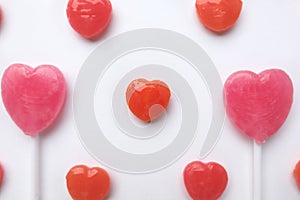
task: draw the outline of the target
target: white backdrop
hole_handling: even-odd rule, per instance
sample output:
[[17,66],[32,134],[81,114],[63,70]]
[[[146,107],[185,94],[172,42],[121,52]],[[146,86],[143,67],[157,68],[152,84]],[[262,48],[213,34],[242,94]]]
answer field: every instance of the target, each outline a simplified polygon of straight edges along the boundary
[[[1,74],[11,63],[24,63],[34,67],[40,64],[52,64],[60,68],[64,74],[68,85],[68,92],[65,107],[60,117],[53,127],[44,133],[42,137],[42,199],[46,200],[61,199],[70,199],[65,184],[65,176],[67,172],[73,165],[81,163],[90,166],[98,166],[106,168],[112,177],[112,188],[109,200],[130,199],[180,200],[189,198],[185,191],[181,175],[186,162],[197,158],[188,155],[169,167],[158,172],[144,175],[134,175],[117,172],[99,163],[84,149],[77,135],[72,108],[72,95],[77,75],[83,63],[89,54],[103,41],[111,37],[130,30],[141,28],[161,28],[175,31],[187,36],[204,48],[215,64],[223,81],[234,71],[242,69],[248,69],[257,72],[269,68],[278,67],[284,69],[292,78],[295,92],[294,103],[290,114],[283,128],[263,146],[263,200],[300,199],[300,194],[292,176],[292,171],[297,161],[300,157],[300,135],[299,131],[300,107],[299,100],[300,72],[299,68],[300,64],[300,1],[294,0],[256,0],[248,1],[244,0],[242,13],[234,28],[225,34],[217,35],[203,28],[197,18],[194,6],[194,0],[154,0],[150,1],[142,0],[112,0],[113,14],[111,24],[103,36],[97,41],[91,42],[80,37],[69,26],[65,12],[67,1],[57,0],[0,0],[0,4],[3,10],[4,19],[0,33],[0,68]],[[0,110],[0,160],[5,170],[4,182],[0,192],[0,199],[32,199],[32,183],[33,139],[22,134],[9,117],[1,103]],[[228,200],[251,199],[251,172],[252,141],[238,133],[226,118],[220,139],[212,153],[203,161],[216,161],[222,164],[228,171],[229,181],[227,188],[221,199]]]

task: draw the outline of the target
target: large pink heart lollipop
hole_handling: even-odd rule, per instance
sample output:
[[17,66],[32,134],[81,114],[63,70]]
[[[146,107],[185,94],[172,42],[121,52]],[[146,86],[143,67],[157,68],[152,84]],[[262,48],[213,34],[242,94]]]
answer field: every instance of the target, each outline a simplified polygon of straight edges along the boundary
[[269,137],[275,133],[282,125],[286,119],[291,108],[293,97],[293,87],[292,82],[288,75],[284,71],[277,69],[270,69],[257,74],[250,71],[239,71],[232,74],[227,80],[224,87],[224,95],[227,114],[230,119],[233,123],[241,132],[254,139],[258,143],[262,143]]
[[[35,136],[42,131],[49,127],[56,119],[62,109],[65,100],[66,92],[66,85],[65,80],[61,72],[55,67],[51,65],[42,65],[34,69],[24,64],[13,64],[6,69],[3,75],[1,85],[3,102],[6,109],[12,119],[23,131],[26,135]],[[33,199],[40,199],[39,189],[40,191],[40,169],[39,163],[40,153],[38,137],[34,139],[35,143],[33,153],[34,153],[33,172],[34,177],[33,180]]]
[[2,20],[2,10],[0,5],[0,26],[1,28]]
[[63,106],[66,93],[66,87],[65,80],[61,72],[56,67],[49,65],[42,65],[34,69],[24,64],[13,64],[5,70],[2,79],[1,87],[2,89],[2,96],[3,102],[7,111],[10,115],[12,119],[23,131],[26,135],[34,136],[51,125],[57,117]]
[[255,140],[253,148],[253,200],[261,200],[261,162],[262,158],[261,149],[261,143],[265,142],[266,139],[275,134],[285,121],[290,111],[293,100],[293,87],[292,82],[288,75],[283,71],[278,69],[269,69],[257,74],[250,71],[239,71],[231,75],[226,81],[224,88],[224,98],[227,115],[235,126],[244,134]]

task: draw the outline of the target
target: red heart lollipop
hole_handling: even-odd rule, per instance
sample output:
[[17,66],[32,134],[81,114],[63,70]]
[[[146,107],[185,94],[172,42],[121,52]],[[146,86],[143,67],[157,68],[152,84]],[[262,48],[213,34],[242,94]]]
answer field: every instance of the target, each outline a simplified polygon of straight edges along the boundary
[[219,164],[214,162],[204,163],[199,161],[195,161],[190,163],[185,167],[184,172],[184,182],[187,190],[189,194],[193,200],[215,200],[219,198],[222,194],[227,186],[228,178],[226,170]]
[[282,125],[288,116],[293,100],[293,87],[292,82],[288,75],[284,71],[277,69],[269,69],[258,74],[248,71],[239,71],[231,75],[226,81],[224,88],[224,97],[227,114],[230,119],[237,128],[243,133],[252,138],[258,143],[262,143],[269,137],[275,133]]
[[88,39],[93,39],[101,34],[107,27],[110,21],[112,8],[111,4],[109,0],[92,0],[94,1],[86,0],[69,0],[67,8],[67,14],[69,22],[73,29],[77,32],[84,37]]
[[242,1],[240,0],[196,0],[196,9],[200,20],[203,24],[206,27],[211,30],[216,32],[220,32],[225,31],[234,25],[234,24],[237,20],[240,14],[242,7]]
[[66,85],[65,80],[61,72],[56,67],[49,65],[42,65],[34,69],[24,64],[13,64],[4,71],[1,84],[2,92],[2,97],[5,108],[10,115],[12,119],[23,131],[26,135],[34,136],[45,129],[50,126],[57,117],[63,106],[66,93]]
[[170,91],[168,87],[164,82],[156,80],[152,81],[148,81],[144,79],[136,79],[130,83],[127,89],[126,93],[126,97],[127,103],[131,111],[135,116],[144,121],[148,122],[154,120],[163,114],[165,110],[168,105],[170,97]]
[[105,198],[108,194],[110,189],[110,179],[108,173],[103,169],[98,167],[90,168],[84,165],[77,165],[70,169],[67,175],[66,174],[67,187],[69,192],[71,196],[74,200],[101,200]]

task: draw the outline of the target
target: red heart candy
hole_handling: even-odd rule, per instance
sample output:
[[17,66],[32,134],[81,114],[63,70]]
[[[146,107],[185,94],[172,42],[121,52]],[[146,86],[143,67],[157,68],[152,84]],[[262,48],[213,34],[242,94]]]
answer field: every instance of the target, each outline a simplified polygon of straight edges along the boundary
[[74,30],[84,37],[88,39],[93,39],[101,34],[107,27],[110,21],[111,16],[112,8],[111,4],[109,0],[92,0],[94,1],[86,0],[69,0],[67,8],[67,16],[70,24]]
[[295,167],[293,173],[293,175],[296,181],[296,183],[299,189],[300,189],[300,162],[299,160]]
[[101,200],[105,198],[108,194],[110,190],[110,179],[108,173],[103,169],[98,167],[90,168],[84,165],[78,165],[71,168],[66,176],[67,186],[69,192],[71,196],[74,200]]
[[186,166],[184,170],[184,181],[187,191],[193,200],[215,200],[219,198],[222,194],[227,186],[228,178],[226,170],[219,164],[214,162],[205,163],[198,161],[193,161]]
[[203,24],[204,26],[213,31],[218,32],[226,31],[227,30],[234,25],[238,18],[240,14],[242,7],[242,1],[240,0],[196,0],[196,8],[198,16],[200,20]]
[[50,126],[57,117],[61,110],[65,101],[66,89],[66,85],[65,80],[61,72],[56,67],[49,65],[42,65],[34,69],[24,64],[13,64],[6,69],[3,75],[1,84],[2,92],[2,97],[5,108],[10,115],[12,119],[23,131],[26,135],[34,136],[45,129]]
[[288,116],[293,100],[293,87],[292,82],[288,75],[284,71],[277,69],[269,69],[257,74],[250,71],[239,71],[231,75],[227,80],[224,87],[224,98],[227,114],[230,119],[237,128],[243,133],[252,138],[258,143],[262,143],[269,137],[275,133],[282,125]]
[[170,91],[168,87],[164,82],[156,80],[152,81],[148,81],[144,79],[136,79],[130,83],[127,89],[126,94],[126,98],[129,108],[134,115],[140,119],[147,122],[151,121],[156,119],[163,114],[169,103],[170,95]]

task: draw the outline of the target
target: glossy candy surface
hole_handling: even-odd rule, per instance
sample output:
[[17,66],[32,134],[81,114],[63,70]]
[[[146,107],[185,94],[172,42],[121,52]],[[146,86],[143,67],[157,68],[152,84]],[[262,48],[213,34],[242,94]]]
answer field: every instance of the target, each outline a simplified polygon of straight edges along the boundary
[[196,0],[196,8],[198,16],[203,25],[207,28],[213,31],[218,32],[222,32],[227,30],[234,25],[237,20],[239,17],[242,7],[242,1],[240,0]]
[[269,69],[257,74],[250,71],[239,71],[232,74],[226,81],[224,87],[224,98],[227,115],[233,123],[240,131],[256,141],[258,143],[262,143],[279,129],[285,121],[291,108],[293,100],[293,87],[292,82],[288,75],[283,71],[279,69]]
[[162,115],[165,111],[169,103],[171,93],[169,87],[164,82],[157,80],[152,81],[148,81],[144,79],[136,79],[130,83],[127,89],[126,94],[126,98],[128,106],[132,113],[142,121],[149,122],[156,119]]
[[67,16],[70,24],[74,30],[82,36],[88,39],[94,39],[100,35],[106,29],[109,24],[111,17],[112,8],[111,4],[109,0],[69,0],[67,8]]
[[66,84],[63,75],[59,70],[59,69],[51,65],[42,65],[34,69],[29,66],[22,64],[13,64],[6,69],[3,75],[1,85],[3,102],[6,109],[12,119],[23,131],[26,135],[34,136],[48,127],[52,124],[59,114],[64,104],[66,92]]
[[226,171],[220,164],[213,162],[205,163],[198,161],[193,161],[186,166],[184,170],[184,181],[187,191],[193,200],[215,200],[219,198],[222,194],[226,188],[228,180],[228,176]]
[[103,169],[98,167],[90,168],[84,165],[79,165],[72,167],[69,171],[66,176],[67,186],[69,192],[71,196],[74,200],[101,200],[105,198],[108,194],[110,190],[110,179],[108,173]]

